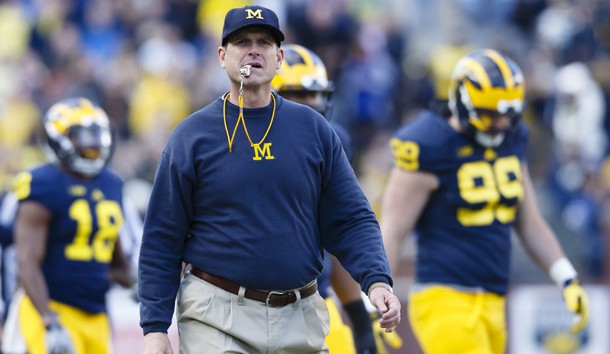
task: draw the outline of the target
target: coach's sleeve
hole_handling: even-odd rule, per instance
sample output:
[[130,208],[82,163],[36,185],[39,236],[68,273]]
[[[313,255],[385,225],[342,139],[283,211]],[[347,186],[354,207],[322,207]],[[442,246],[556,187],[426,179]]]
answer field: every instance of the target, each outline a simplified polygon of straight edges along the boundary
[[184,243],[187,236],[192,217],[192,194],[194,183],[192,160],[189,155],[189,151],[184,145],[183,141],[188,139],[178,139],[174,133],[159,161],[144,225],[144,229],[138,267],[139,278],[138,289],[140,301],[140,324],[145,334],[151,332],[166,332],[171,324],[177,292],[179,287]]

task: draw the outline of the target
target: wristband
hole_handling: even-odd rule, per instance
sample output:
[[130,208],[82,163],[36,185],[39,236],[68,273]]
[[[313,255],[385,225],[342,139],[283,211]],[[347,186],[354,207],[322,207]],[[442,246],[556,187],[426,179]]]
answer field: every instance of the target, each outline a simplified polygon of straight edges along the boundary
[[549,274],[554,283],[561,287],[563,287],[566,282],[577,277],[577,273],[573,266],[568,259],[564,257],[554,262],[551,266],[549,270]]
[[381,282],[376,282],[371,285],[368,290],[367,296],[370,296],[371,291],[376,288],[383,288],[387,289],[390,293],[393,293],[393,289],[392,288],[389,284]]

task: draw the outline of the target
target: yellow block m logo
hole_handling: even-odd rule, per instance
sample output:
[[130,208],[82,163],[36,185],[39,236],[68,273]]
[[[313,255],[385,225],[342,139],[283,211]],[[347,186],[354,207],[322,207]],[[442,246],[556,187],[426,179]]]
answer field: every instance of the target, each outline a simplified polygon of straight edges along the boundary
[[270,147],[272,146],[272,143],[264,143],[262,148],[261,149],[260,144],[253,144],[253,146],[255,155],[252,160],[261,161],[263,156],[266,160],[271,160],[275,158],[271,153]]
[[263,20],[262,11],[261,9],[258,9],[255,11],[251,9],[245,9],[247,15],[246,19],[250,19],[255,18],[262,20]]

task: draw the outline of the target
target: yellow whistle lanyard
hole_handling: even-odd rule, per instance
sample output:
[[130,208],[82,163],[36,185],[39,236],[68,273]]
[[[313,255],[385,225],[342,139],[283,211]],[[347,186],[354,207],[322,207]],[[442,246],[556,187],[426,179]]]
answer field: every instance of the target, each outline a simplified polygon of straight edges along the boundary
[[223,103],[223,117],[225,129],[228,141],[229,151],[232,152],[232,145],[235,138],[236,132],[240,122],[242,122],[246,136],[252,147],[256,145],[260,145],[266,138],[270,130],[273,123],[276,109],[276,99],[272,93],[271,96],[273,103],[273,108],[271,118],[269,124],[265,133],[260,141],[256,144],[254,144],[249,134],[245,121],[243,111],[243,89],[244,88],[240,87],[240,94],[238,98],[239,112],[238,118],[232,133],[230,136],[229,132],[226,114],[226,110],[227,102],[230,96],[229,92],[225,97]]

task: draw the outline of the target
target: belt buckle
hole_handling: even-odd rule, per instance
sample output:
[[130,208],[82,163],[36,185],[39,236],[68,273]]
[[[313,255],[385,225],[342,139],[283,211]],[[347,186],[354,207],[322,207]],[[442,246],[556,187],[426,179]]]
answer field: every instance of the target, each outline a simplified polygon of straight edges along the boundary
[[271,296],[273,295],[277,295],[279,296],[284,295],[288,292],[284,291],[278,291],[272,290],[270,291],[269,291],[265,302],[267,306],[276,307],[275,305],[270,304]]

